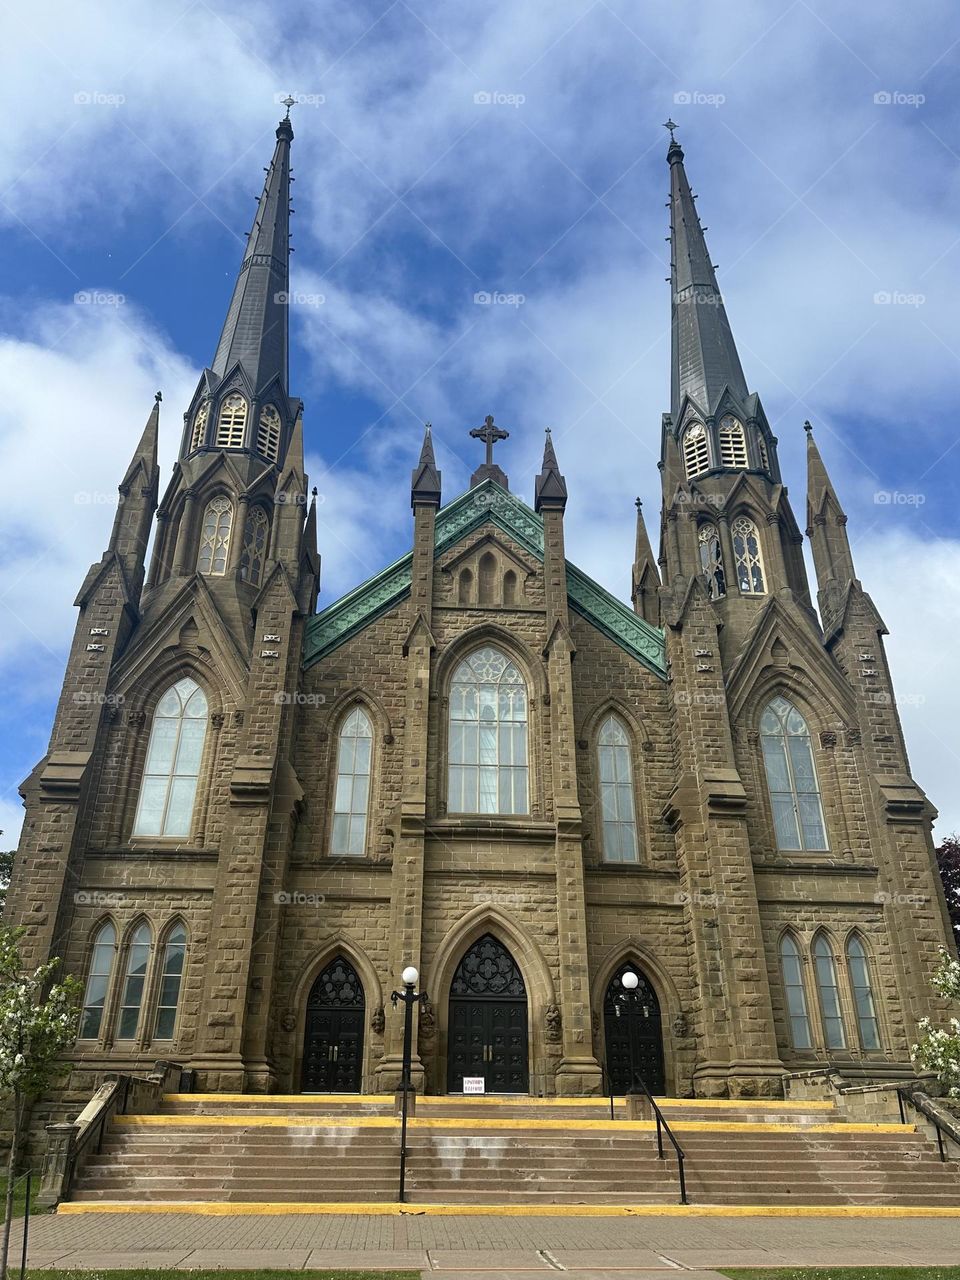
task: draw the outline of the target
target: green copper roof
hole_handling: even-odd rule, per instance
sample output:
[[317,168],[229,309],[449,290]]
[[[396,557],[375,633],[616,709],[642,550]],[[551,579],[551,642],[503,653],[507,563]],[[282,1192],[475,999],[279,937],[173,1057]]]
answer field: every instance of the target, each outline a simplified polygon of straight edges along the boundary
[[[413,553],[409,553],[307,621],[304,648],[304,666],[311,666],[409,594]],[[544,551],[543,521],[536,513],[494,481],[488,478],[437,513],[434,551],[439,555],[469,532],[490,521],[542,563]],[[568,561],[566,571],[569,605],[632,656],[661,677],[666,678],[664,632],[650,625]]]

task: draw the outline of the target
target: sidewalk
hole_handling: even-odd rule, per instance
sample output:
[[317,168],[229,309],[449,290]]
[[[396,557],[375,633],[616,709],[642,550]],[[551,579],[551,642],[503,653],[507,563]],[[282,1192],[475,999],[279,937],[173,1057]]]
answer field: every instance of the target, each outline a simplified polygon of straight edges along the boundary
[[[681,1270],[698,1270],[701,1280],[711,1280],[710,1268],[726,1266],[960,1265],[960,1221],[956,1218],[875,1218],[647,1217],[639,1218],[539,1217],[424,1216],[413,1207],[404,1216],[232,1216],[124,1214],[41,1215],[31,1220],[28,1263],[31,1267],[122,1268],[130,1267],[179,1268],[404,1269],[443,1274],[443,1279],[497,1271],[501,1280],[511,1273],[572,1271],[578,1280],[630,1280],[630,1272],[649,1280]],[[19,1261],[21,1223],[16,1223],[10,1257]]]

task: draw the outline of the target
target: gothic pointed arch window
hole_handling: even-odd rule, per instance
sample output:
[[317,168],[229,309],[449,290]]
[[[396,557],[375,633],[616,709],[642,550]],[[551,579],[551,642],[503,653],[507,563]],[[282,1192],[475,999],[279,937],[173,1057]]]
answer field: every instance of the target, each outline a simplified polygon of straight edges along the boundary
[[194,417],[191,438],[190,451],[192,452],[199,448],[205,441],[205,432],[209,411],[209,402],[205,401],[199,405]]
[[269,535],[269,518],[264,508],[258,505],[250,509],[245,522],[244,538],[240,561],[240,575],[242,580],[256,586],[261,585]]
[[706,472],[709,468],[709,451],[706,431],[702,423],[693,423],[685,431],[683,437],[682,452],[686,479],[690,480]]
[[273,404],[267,404],[260,411],[257,438],[257,451],[271,462],[276,462],[279,454],[281,431],[281,420],[279,412]]
[[143,920],[134,930],[127,945],[124,975],[117,1025],[116,1038],[120,1040],[135,1040],[138,1031],[152,944],[152,934],[149,924]]
[[846,1042],[836,967],[832,947],[826,935],[820,932],[814,941],[813,954],[825,1047],[829,1049],[845,1049]]
[[733,470],[745,470],[747,466],[747,455],[746,440],[743,425],[733,415],[727,415],[721,420],[718,430],[720,465],[725,468]]
[[773,814],[777,848],[783,850],[824,850],[828,849],[821,799],[809,729],[804,718],[794,705],[782,696],[777,696],[766,707],[760,720],[760,734],[764,764]]
[[465,658],[454,671],[449,696],[448,787],[448,811],[452,813],[528,814],[527,693],[524,679],[515,664],[500,650],[486,645]]
[[748,516],[740,515],[733,520],[731,527],[736,577],[739,589],[742,594],[764,594],[766,590],[762,555],[759,534],[756,524]]
[[519,999],[525,997],[526,989],[522,973],[510,952],[496,937],[488,933],[476,941],[467,951],[458,965],[451,982],[450,997],[496,997],[506,999]]
[[227,571],[227,562],[230,552],[230,537],[233,531],[233,503],[222,493],[209,501],[203,515],[203,523],[200,529],[200,548],[197,554],[197,572],[211,578],[222,578]]
[[204,692],[192,678],[185,677],[168,689],[159,701],[153,718],[133,831],[133,836],[186,837],[190,835],[207,724],[208,704]]
[[348,712],[341,725],[338,736],[336,780],[330,854],[362,856],[366,848],[372,757],[373,732],[370,718],[362,707],[358,705]]
[[157,997],[154,1036],[154,1040],[173,1040],[175,1033],[187,946],[187,931],[183,923],[178,920],[168,932],[163,946],[162,961]]
[[238,449],[243,447],[248,413],[247,399],[239,393],[235,392],[226,397],[221,404],[217,427],[216,444],[217,448]]
[[638,862],[638,841],[630,737],[622,721],[612,713],[603,720],[598,733],[598,763],[602,821],[602,843],[604,860],[608,862],[633,863]]
[[726,584],[721,543],[716,525],[706,523],[701,525],[698,531],[698,547],[701,571],[705,575],[711,599],[719,599],[726,595]]
[[791,933],[785,933],[780,940],[780,964],[790,1030],[791,1043],[796,1050],[809,1050],[812,1046],[812,1042],[801,953],[798,944]]
[[881,1049],[878,1024],[866,948],[860,936],[854,932],[847,941],[846,956],[851,989],[853,994],[861,1047],[866,1052]]
[[78,1037],[82,1040],[95,1040],[99,1038],[116,955],[117,930],[111,921],[106,921],[100,927],[94,937],[83,1000]]

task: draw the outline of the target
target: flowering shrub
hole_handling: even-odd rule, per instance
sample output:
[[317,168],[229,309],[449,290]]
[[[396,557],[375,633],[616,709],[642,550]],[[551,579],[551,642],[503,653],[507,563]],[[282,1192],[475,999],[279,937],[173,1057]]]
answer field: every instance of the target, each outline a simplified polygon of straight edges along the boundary
[[[929,1018],[921,1019],[918,1025],[921,1038],[911,1049],[912,1060],[922,1068],[935,1072],[948,1097],[960,1099],[960,1019],[952,1016],[947,1027],[934,1028]],[[937,993],[945,999],[960,1002],[960,960],[951,957],[945,948],[941,948],[941,964],[932,980],[932,984]]]
[[23,930],[0,928],[0,1101],[12,1110],[14,1129],[9,1158],[7,1190],[3,1234],[0,1240],[0,1280],[5,1280],[13,1205],[13,1186],[28,1104],[49,1085],[61,1068],[61,1055],[76,1035],[77,1006],[81,988],[75,979],[68,977],[56,985],[51,980],[60,962],[56,958],[29,972],[24,970],[18,946]]

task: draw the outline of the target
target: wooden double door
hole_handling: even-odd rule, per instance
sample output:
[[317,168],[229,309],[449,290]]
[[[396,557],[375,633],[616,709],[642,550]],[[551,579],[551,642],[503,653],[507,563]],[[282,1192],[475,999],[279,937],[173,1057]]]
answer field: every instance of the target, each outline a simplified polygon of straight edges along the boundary
[[522,977],[511,955],[497,939],[488,934],[475,942],[460,962],[451,985],[448,1026],[448,1057],[447,1090],[452,1093],[462,1093],[464,1077],[482,1077],[486,1093],[529,1093],[528,1013],[526,993]]
[[343,957],[338,957],[318,977],[309,997],[306,1014],[301,1087],[304,1092],[322,1093],[361,1092],[362,1082],[365,1009],[362,985],[353,967]]
[[[665,1091],[665,1077],[661,1012],[657,997],[647,978],[632,964],[625,964],[612,979],[605,994],[604,1018],[606,1065],[615,1093],[625,1093],[632,1087],[634,1074],[642,1079],[653,1094],[662,1095]],[[629,970],[635,972],[640,980],[635,993],[625,1003],[618,998],[623,991],[621,977]]]

